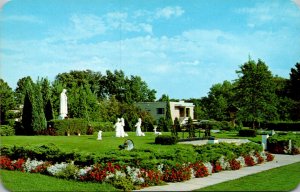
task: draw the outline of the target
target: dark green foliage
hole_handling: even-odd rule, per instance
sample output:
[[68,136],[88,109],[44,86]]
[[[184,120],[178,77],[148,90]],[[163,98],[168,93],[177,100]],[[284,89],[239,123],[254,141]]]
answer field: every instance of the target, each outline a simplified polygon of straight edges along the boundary
[[8,85],[3,79],[0,79],[0,124],[4,124],[10,119],[8,116],[9,110],[11,110],[15,108],[15,103],[14,94],[12,90]]
[[25,94],[23,111],[22,116],[22,124],[24,129],[22,134],[31,135],[35,134],[35,133],[46,129],[46,120],[44,112],[43,101],[40,86],[37,84],[32,83],[31,81],[27,79],[25,83]]
[[177,143],[177,137],[168,135],[160,135],[156,137],[155,140],[155,144],[168,145],[173,145]]
[[[298,134],[289,133],[287,134],[276,134],[271,137],[268,138],[268,142],[267,147],[268,145],[268,151],[270,151],[272,153],[281,153],[296,154],[300,154],[300,135]],[[290,150],[289,147],[289,140],[291,140],[292,147]]]
[[170,103],[169,99],[166,103],[166,119],[167,123],[166,121],[168,129],[169,130],[171,130],[173,124],[171,114],[170,107]]
[[67,135],[68,133],[71,135],[77,135],[78,133],[83,134],[83,135],[87,133],[89,124],[85,119],[65,119],[63,120],[52,120],[50,124],[52,128],[53,127],[54,128],[57,135]]
[[193,124],[191,117],[189,117],[188,120],[186,127],[189,133],[189,138],[193,138],[196,137],[195,134],[195,126]]
[[275,122],[270,122],[262,123],[262,127],[269,129],[267,130],[284,131],[300,131],[300,124],[299,120],[298,122],[287,122],[273,121]]
[[168,131],[169,126],[168,128],[168,122],[165,117],[161,117],[158,121],[158,130],[165,131],[163,132],[168,132],[169,130]]
[[0,136],[10,136],[15,135],[15,131],[14,128],[8,125],[0,125]]
[[237,135],[244,137],[256,137],[256,130],[252,129],[241,129],[240,131],[239,129],[239,134]]
[[101,130],[105,132],[114,131],[113,123],[109,122],[89,122],[89,124],[92,128],[94,133],[95,132],[99,132],[97,131]]
[[181,130],[180,126],[179,119],[176,117],[174,121],[174,124],[172,128],[172,136],[178,137],[176,136],[178,136],[178,132],[182,131]]
[[24,134],[33,135],[34,131],[33,130],[32,123],[33,109],[33,105],[29,98],[29,94],[28,92],[25,94],[24,103],[22,115],[22,125],[23,129],[19,130],[18,133],[19,134]]
[[209,120],[210,119],[214,119],[220,121],[224,121],[229,120],[229,113],[228,108],[233,101],[234,95],[235,94],[233,90],[235,86],[228,81],[224,81],[221,85],[221,83],[216,84],[211,87],[207,97],[205,99],[203,98],[204,102],[203,103],[207,112]]
[[39,84],[41,88],[41,92],[43,101],[43,107],[46,120],[49,121],[53,119],[54,119],[53,106],[52,107],[51,92],[51,88],[49,80],[47,79],[42,78],[40,82],[39,80],[37,84]]
[[111,180],[109,183],[110,183],[115,187],[118,189],[122,189],[124,191],[131,191],[135,189],[135,187],[133,183],[132,184],[132,180],[126,177],[119,177],[119,178]]
[[240,78],[237,81],[237,86],[235,89],[237,105],[240,110],[238,111],[238,115],[241,120],[249,121],[252,122],[252,128],[256,127],[255,126],[255,122],[261,122],[267,120],[274,120],[278,118],[277,110],[276,105],[277,107],[278,101],[275,92],[275,85],[272,74],[265,63],[259,59],[257,63],[253,60],[249,59],[249,61],[241,66],[240,67],[240,71],[236,71]]

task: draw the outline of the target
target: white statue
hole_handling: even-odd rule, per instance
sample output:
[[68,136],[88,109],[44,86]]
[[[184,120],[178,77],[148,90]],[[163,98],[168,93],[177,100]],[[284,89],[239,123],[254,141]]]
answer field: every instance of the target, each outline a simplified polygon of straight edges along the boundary
[[64,119],[66,118],[68,113],[67,100],[66,91],[68,90],[64,89],[63,89],[62,93],[60,95],[60,112],[59,119]]
[[157,135],[162,135],[162,133],[157,131],[157,126],[154,126],[154,130],[153,128],[154,132],[154,134]]
[[120,133],[121,137],[127,137],[128,135],[124,130],[125,125],[125,121],[123,117],[119,120],[121,121],[121,126]]
[[114,126],[116,133],[116,137],[121,137],[121,130],[122,128],[121,121],[118,117],[117,120],[117,121]]
[[99,129],[98,136],[97,140],[102,140],[102,131],[100,130]]
[[141,126],[142,122],[141,118],[138,118],[138,121],[135,126],[136,128],[136,136],[145,136],[145,135],[141,130]]

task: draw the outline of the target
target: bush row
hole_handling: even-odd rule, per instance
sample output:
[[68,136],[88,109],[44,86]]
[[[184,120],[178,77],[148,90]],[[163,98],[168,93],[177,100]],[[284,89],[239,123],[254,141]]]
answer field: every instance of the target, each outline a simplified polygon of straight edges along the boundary
[[282,131],[300,131],[300,122],[266,122],[268,123],[264,123],[261,125],[269,130]]
[[80,134],[84,135],[86,134],[90,135],[94,132],[98,132],[99,130],[106,131],[112,131],[113,129],[113,124],[109,122],[88,122],[87,120],[81,119],[66,119],[62,120],[53,120],[48,123],[48,129],[44,132],[38,134],[55,135],[68,135],[66,134],[72,135],[76,135]]
[[239,131],[239,136],[246,137],[256,137],[256,130],[252,129],[242,129],[240,130]]
[[188,162],[184,163],[176,163],[175,167],[167,164],[160,164],[152,169],[144,169],[137,166],[131,166],[127,165],[123,166],[117,163],[113,163],[109,162],[100,164],[98,163],[83,167],[78,166],[71,163],[62,162],[60,163],[56,163],[27,158],[21,158],[14,160],[6,156],[0,156],[0,168],[2,169],[15,170],[32,173],[39,173],[65,179],[73,179],[81,181],[98,182],[107,182],[125,191],[129,191],[143,187],[162,184],[164,182],[177,182],[189,180],[191,178],[205,177],[213,173],[222,171],[223,170],[237,170],[246,166],[251,166],[262,163],[266,161],[271,161],[275,158],[273,155],[264,153],[255,153],[249,154],[243,157],[241,156],[235,159],[225,160],[222,156],[216,163],[196,161],[192,163]]
[[286,133],[288,134],[283,133],[276,134],[271,137],[269,137],[267,142],[268,142],[267,146],[269,151],[273,153],[286,154],[300,154],[300,134]]
[[114,162],[123,165],[137,165],[142,168],[152,169],[152,168],[161,163],[173,166],[177,163],[195,162],[196,160],[213,162],[222,155],[227,159],[234,158],[238,156],[247,154],[251,152],[261,152],[262,150],[261,145],[253,143],[248,143],[237,146],[233,144],[225,143],[221,143],[219,144],[188,147],[184,146],[179,146],[175,149],[167,151],[161,150],[141,149],[139,150],[135,149],[131,151],[121,150],[114,150],[103,154],[83,153],[71,151],[63,151],[53,144],[45,144],[29,146],[13,146],[3,145],[0,149],[1,155],[5,155],[13,159],[24,158],[28,158],[40,160],[45,160],[59,163],[65,161],[69,162],[74,161],[74,164],[81,165],[90,165],[96,163],[101,163]]
[[158,135],[155,139],[155,144],[168,145],[173,145],[177,143],[177,137],[168,135]]

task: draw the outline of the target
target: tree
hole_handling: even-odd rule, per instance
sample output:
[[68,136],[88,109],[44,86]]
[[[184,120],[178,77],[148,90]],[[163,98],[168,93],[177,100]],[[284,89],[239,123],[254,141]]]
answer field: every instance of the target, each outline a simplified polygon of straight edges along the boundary
[[290,98],[289,95],[289,80],[281,77],[275,76],[273,79],[274,82],[276,86],[275,90],[278,100],[277,112],[279,116],[279,120],[287,121],[291,119],[292,115],[293,106],[295,106],[295,101]]
[[38,83],[41,88],[41,90],[43,101],[43,107],[46,120],[49,121],[53,119],[54,119],[53,109],[52,105],[51,96],[51,88],[49,80],[47,78],[43,78],[39,81],[38,79]]
[[205,103],[204,101],[205,108],[207,109],[207,113],[210,119],[214,119],[220,121],[224,121],[229,120],[229,115],[228,108],[233,102],[234,93],[233,91],[234,85],[232,84],[228,81],[224,81],[221,85],[221,83],[216,84],[211,87],[207,98]]
[[15,104],[14,93],[13,91],[6,82],[2,79],[0,79],[0,125],[5,124],[8,119],[7,115],[9,110],[11,110],[15,108]]
[[291,117],[294,120],[300,120],[300,115],[299,110],[300,112],[300,63],[296,63],[295,68],[293,68],[291,69],[290,78],[290,93],[291,97],[294,101],[295,102],[293,106]]
[[43,101],[40,86],[31,82],[30,79],[27,79],[24,84],[25,92],[24,103],[22,117],[22,124],[24,129],[24,133],[28,135],[32,135],[41,131],[45,129],[46,129],[46,120],[43,107]]
[[237,80],[237,86],[235,90],[236,94],[236,99],[238,106],[239,110],[238,114],[241,119],[245,121],[252,122],[252,127],[255,128],[255,124],[265,120],[273,120],[277,119],[277,113],[276,108],[277,104],[277,100],[275,92],[275,86],[272,74],[265,63],[259,59],[257,63],[253,60],[249,59],[249,61],[240,66],[240,70],[235,72],[240,76]]
[[30,76],[26,76],[28,77],[24,77],[18,80],[17,85],[15,92],[16,100],[16,104],[19,105],[23,104],[26,90],[25,86],[27,81],[28,81],[32,84],[33,82]]
[[296,63],[295,68],[292,68],[290,74],[290,91],[292,99],[294,99],[296,101],[300,101],[300,63]]

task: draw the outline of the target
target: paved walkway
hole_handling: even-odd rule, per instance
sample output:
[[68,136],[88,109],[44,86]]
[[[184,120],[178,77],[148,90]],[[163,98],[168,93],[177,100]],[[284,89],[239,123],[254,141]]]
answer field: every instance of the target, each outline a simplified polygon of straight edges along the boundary
[[[208,177],[191,179],[187,181],[183,182],[171,183],[167,183],[167,185],[160,186],[156,186],[145,188],[139,191],[190,191],[202,188],[220,183],[231,180],[238,179],[238,178],[257,173],[267,170],[286,165],[298,162],[300,162],[300,155],[289,155],[275,154],[275,157],[273,161],[257,165],[250,167],[244,167],[239,170],[231,171],[225,171],[214,173]],[[197,145],[206,144],[205,141],[192,141],[192,143]],[[243,142],[245,141],[240,141]]]

